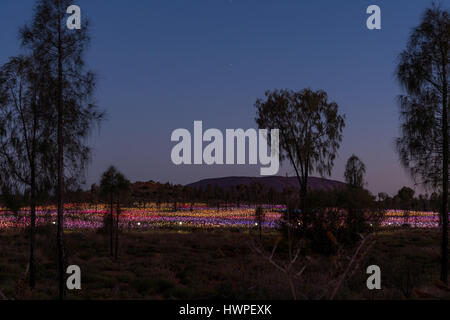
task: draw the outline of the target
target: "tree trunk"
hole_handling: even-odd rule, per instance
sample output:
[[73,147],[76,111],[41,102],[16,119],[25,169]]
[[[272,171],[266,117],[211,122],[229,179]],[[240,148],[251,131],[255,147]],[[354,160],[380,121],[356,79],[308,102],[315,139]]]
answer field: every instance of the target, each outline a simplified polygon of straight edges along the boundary
[[308,216],[309,212],[308,211],[307,194],[308,178],[308,174],[305,174],[303,178],[301,179],[300,190],[300,198],[301,196],[300,203],[301,211],[302,231],[306,231],[308,226],[309,221]]
[[118,258],[119,242],[119,225],[120,207],[120,201],[119,199],[117,203],[116,216],[116,221],[115,240],[115,260],[119,259]]
[[448,225],[449,221],[448,216],[448,184],[449,174],[448,170],[449,162],[449,150],[448,146],[449,142],[448,121],[448,101],[447,88],[448,86],[446,81],[444,81],[444,85],[443,106],[442,118],[443,140],[443,185],[442,208],[441,212],[442,228],[441,262],[441,279],[444,283],[448,283],[448,262],[449,258],[448,253]]
[[36,106],[37,105],[33,104],[33,130],[31,147],[30,168],[30,245],[29,268],[30,272],[29,281],[29,285],[31,289],[34,289],[36,285],[36,275],[35,250],[35,244],[36,222],[36,160],[36,130],[38,126],[37,121],[37,113]]
[[300,217],[302,225],[301,224],[301,229],[304,233],[306,231],[307,227],[307,216],[306,201],[306,197],[307,197],[304,185],[302,184],[300,188],[300,205],[301,217]]
[[110,199],[110,253],[111,257],[114,257],[114,249],[113,245],[114,233],[114,224],[113,207],[114,207],[113,196],[111,192]]
[[58,261],[57,265],[59,285],[59,299],[64,300],[64,256],[63,233],[63,216],[64,204],[63,200],[64,184],[64,165],[63,134],[63,100],[62,95],[63,91],[62,84],[63,79],[62,60],[62,27],[61,22],[62,18],[61,13],[61,4],[58,0],[57,7],[59,16],[58,19],[58,66],[57,97],[57,109],[58,117],[57,132],[58,160],[57,169],[58,173],[57,194],[58,209],[57,216],[58,223],[57,232],[57,241]]
[[32,165],[31,172],[31,184],[30,189],[31,195],[30,208],[31,206],[30,215],[30,241],[29,264],[29,269],[30,273],[29,280],[29,285],[31,289],[34,289],[36,284],[36,276],[35,278],[36,273],[34,247],[35,249],[35,239],[36,217],[36,196],[35,169]]

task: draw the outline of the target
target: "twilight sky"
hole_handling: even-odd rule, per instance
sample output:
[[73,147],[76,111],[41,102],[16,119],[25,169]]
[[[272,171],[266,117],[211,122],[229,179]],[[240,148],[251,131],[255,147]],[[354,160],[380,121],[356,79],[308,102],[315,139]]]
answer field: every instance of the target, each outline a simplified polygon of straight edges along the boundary
[[[366,163],[368,188],[375,193],[383,191],[394,194],[401,186],[413,184],[400,165],[393,145],[399,126],[396,96],[401,92],[394,76],[396,58],[405,45],[412,28],[419,24],[422,11],[432,2],[415,0],[348,0],[344,1],[256,0],[81,0],[82,18],[90,17],[92,44],[87,56],[87,64],[99,75],[98,104],[108,112],[107,120],[90,138],[94,156],[87,174],[87,186],[98,181],[102,172],[111,164],[117,166],[130,180],[171,182],[183,184],[206,178],[234,175],[258,176],[260,166],[174,166],[169,158],[174,144],[170,140],[171,132],[180,127],[193,132],[193,120],[202,120],[204,129],[256,128],[254,103],[267,89],[286,88],[298,90],[308,87],[325,90],[347,116],[344,137],[331,179],[342,180],[346,160],[354,153]],[[31,19],[34,0],[2,0],[0,4],[0,65],[19,52],[18,27]],[[380,5],[382,12],[382,30],[369,31],[366,27],[366,8],[372,4]],[[295,174],[286,163],[280,171],[280,175]]]

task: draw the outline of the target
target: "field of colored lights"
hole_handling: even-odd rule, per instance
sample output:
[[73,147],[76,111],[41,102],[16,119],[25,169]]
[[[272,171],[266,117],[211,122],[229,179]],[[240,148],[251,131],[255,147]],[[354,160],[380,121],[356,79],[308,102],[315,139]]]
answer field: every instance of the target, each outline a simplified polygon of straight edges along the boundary
[[[163,228],[181,228],[185,227],[196,228],[254,228],[257,224],[254,218],[255,206],[230,207],[217,209],[200,205],[196,205],[192,207],[187,206],[178,207],[176,212],[170,207],[157,208],[156,206],[150,206],[146,208],[122,208],[120,215],[120,229],[141,230]],[[101,228],[105,217],[110,213],[107,205],[72,205],[68,204],[65,208],[65,229],[70,230],[93,230]],[[382,225],[386,227],[396,227],[406,225],[416,228],[437,228],[439,224],[439,214],[432,212],[417,212],[411,211],[407,217],[402,210],[389,210]],[[16,229],[25,228],[29,223],[29,210],[25,209],[15,214],[0,208],[0,229]],[[265,205],[265,219],[262,225],[265,228],[277,228],[285,206],[273,206]],[[37,225],[56,224],[56,209],[52,207],[40,207],[37,211]]]

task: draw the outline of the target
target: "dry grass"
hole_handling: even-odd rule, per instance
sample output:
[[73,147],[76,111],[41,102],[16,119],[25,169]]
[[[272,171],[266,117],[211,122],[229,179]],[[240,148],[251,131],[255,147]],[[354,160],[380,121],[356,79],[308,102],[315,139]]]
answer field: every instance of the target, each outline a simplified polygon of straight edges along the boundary
[[[121,234],[120,259],[116,262],[109,257],[109,242],[106,236],[91,232],[66,233],[65,237],[69,264],[79,265],[82,270],[82,290],[69,292],[66,298],[73,299],[291,299],[292,295],[285,275],[277,270],[249,247],[250,237],[258,237],[249,233],[225,230],[205,231],[176,231],[165,230]],[[439,275],[439,231],[427,230],[398,230],[379,233],[375,245],[351,280],[346,281],[337,295],[336,299],[392,299],[415,298],[450,298],[450,292],[435,285]],[[28,240],[26,234],[15,232],[0,232],[0,289],[6,297],[16,299],[52,299],[56,297],[56,251],[52,226],[40,230],[37,237],[38,287],[32,292],[20,284],[20,280],[27,266]],[[332,272],[333,257],[323,257],[306,250],[305,254],[313,258],[299,281],[295,284],[302,297],[309,299],[317,299],[326,287]],[[382,290],[376,292],[367,290],[365,268],[372,264],[380,265],[382,272]],[[271,248],[278,234],[266,232],[263,236],[264,245]]]

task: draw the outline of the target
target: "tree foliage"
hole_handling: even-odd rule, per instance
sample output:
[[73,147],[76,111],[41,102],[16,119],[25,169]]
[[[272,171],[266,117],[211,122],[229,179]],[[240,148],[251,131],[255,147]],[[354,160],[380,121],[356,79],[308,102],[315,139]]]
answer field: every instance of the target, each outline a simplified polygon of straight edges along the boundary
[[442,190],[441,218],[442,222],[441,269],[441,281],[448,282],[448,197],[449,175],[449,103],[448,99],[450,64],[449,58],[450,26],[449,11],[436,6],[425,11],[421,24],[414,30],[409,40],[407,47],[400,55],[397,71],[397,77],[405,92],[399,99],[401,120],[401,137],[397,139],[397,147],[402,163],[409,171],[417,182],[433,188]]
[[[110,211],[109,220],[106,220],[110,235],[110,250],[111,256],[114,256],[117,260],[118,254],[118,248],[119,222],[121,197],[130,189],[130,183],[128,179],[113,166],[111,166],[103,173],[100,184],[100,193],[110,205]],[[114,202],[116,202],[117,207],[116,212],[116,216],[114,219]],[[116,241],[114,243],[114,236]]]
[[287,159],[294,168],[300,185],[302,206],[302,211],[306,211],[306,200],[308,184],[308,178],[311,173],[316,172],[323,176],[330,175],[338,149],[342,140],[342,132],[345,125],[344,116],[340,115],[337,103],[328,101],[328,94],[322,90],[314,91],[308,88],[297,92],[290,90],[281,90],[267,91],[264,99],[258,99],[255,104],[257,111],[256,121],[260,128],[280,129],[280,159]]
[[364,176],[366,172],[366,168],[364,164],[357,156],[353,155],[347,160],[344,176],[347,184],[352,188],[363,188],[365,183],[364,180]]
[[98,124],[104,117],[104,112],[99,109],[95,102],[94,94],[96,86],[96,75],[91,71],[86,69],[84,54],[90,43],[89,30],[89,20],[85,17],[80,30],[69,30],[66,26],[66,10],[74,2],[69,0],[38,0],[32,22],[21,28],[20,37],[24,48],[30,51],[36,58],[36,63],[48,66],[45,75],[49,83],[47,89],[51,105],[54,111],[52,121],[56,121],[59,96],[58,88],[61,87],[62,105],[62,136],[64,144],[64,167],[65,183],[73,188],[79,183],[90,155],[90,149],[86,143],[86,139],[89,135],[94,124]]
[[[444,145],[444,129],[443,125],[445,121],[448,128],[448,119],[443,119],[444,109],[448,109],[448,77],[450,69],[449,57],[450,23],[448,11],[443,11],[436,7],[431,9],[427,9],[423,17],[422,23],[414,29],[406,48],[400,55],[397,70],[397,77],[406,94],[399,96],[402,136],[397,139],[397,148],[403,165],[410,170],[411,174],[418,182],[429,186],[442,188]],[[447,154],[448,152],[448,138],[447,140]],[[447,170],[449,165],[447,161]]]
[[38,0],[32,21],[20,30],[20,37],[23,46],[36,60],[36,64],[48,66],[45,75],[49,84],[47,91],[49,98],[48,105],[53,107],[54,113],[51,119],[55,121],[56,161],[57,174],[56,185],[56,191],[58,212],[57,219],[57,234],[59,294],[59,298],[63,300],[64,294],[65,263],[63,238],[64,218],[64,193],[67,187],[74,189],[82,179],[84,170],[91,151],[85,142],[91,130],[93,123],[98,122],[103,119],[103,114],[95,104],[94,93],[96,82],[94,74],[86,69],[84,61],[84,54],[89,44],[89,26],[88,19],[84,18],[80,30],[69,30],[66,26],[66,11],[68,7],[74,4],[71,0]]
[[33,58],[22,56],[10,59],[0,70],[0,90],[5,98],[0,104],[0,156],[1,160],[0,164],[4,173],[3,183],[16,186],[18,190],[23,193],[30,187],[34,178],[37,186],[35,187],[49,189],[55,177],[54,154],[55,149],[53,116],[54,112],[49,108],[46,88],[48,83],[43,75],[46,71],[41,69],[41,65],[35,64]]
[[0,155],[1,187],[6,203],[13,212],[18,212],[18,204],[28,204],[30,208],[30,240],[29,279],[30,287],[34,288],[36,283],[35,274],[36,267],[34,254],[36,219],[36,207],[38,200],[51,192],[55,178],[55,148],[53,116],[55,111],[50,108],[48,92],[49,83],[45,75],[48,70],[48,65],[44,63],[38,63],[33,55],[13,57],[0,69]]

